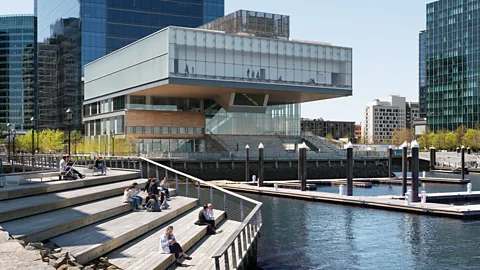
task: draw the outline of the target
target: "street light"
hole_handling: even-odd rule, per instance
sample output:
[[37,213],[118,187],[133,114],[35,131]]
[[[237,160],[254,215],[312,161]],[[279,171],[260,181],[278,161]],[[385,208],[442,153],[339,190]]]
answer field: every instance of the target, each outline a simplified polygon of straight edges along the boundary
[[32,123],[32,155],[36,154],[35,153],[35,118],[33,117],[32,116],[30,120]]
[[8,133],[7,138],[7,145],[8,143],[7,150],[7,159],[9,162],[10,156],[10,138],[11,140],[10,135],[10,128],[11,124],[9,123],[7,123],[7,135]]
[[114,142],[115,136],[115,130],[111,130],[111,134],[110,132],[112,139],[112,156],[114,156],[114,150],[115,150],[114,148],[115,144],[114,146],[115,140]]
[[66,118],[68,126],[68,153],[70,156],[71,150],[71,124],[73,117],[73,112],[69,107],[66,112]]
[[13,142],[12,140],[13,146],[13,156],[15,156],[15,141],[16,131],[15,129],[11,129],[13,130],[11,131],[13,136]]

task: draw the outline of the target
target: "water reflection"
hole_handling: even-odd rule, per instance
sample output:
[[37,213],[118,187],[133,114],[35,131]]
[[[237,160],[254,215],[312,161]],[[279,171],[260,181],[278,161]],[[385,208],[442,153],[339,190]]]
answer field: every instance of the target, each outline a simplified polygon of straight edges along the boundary
[[480,222],[466,222],[458,220],[371,209],[273,197],[244,194],[263,202],[263,221],[262,236],[259,242],[259,267],[266,269],[459,269],[480,269]]

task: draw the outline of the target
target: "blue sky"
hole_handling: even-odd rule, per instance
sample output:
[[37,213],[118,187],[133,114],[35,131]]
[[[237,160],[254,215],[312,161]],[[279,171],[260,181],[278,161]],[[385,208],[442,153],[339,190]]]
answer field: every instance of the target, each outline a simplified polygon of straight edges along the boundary
[[[262,0],[226,0],[226,14],[239,9],[248,9],[290,15],[291,25],[291,38],[298,39],[330,42],[334,44],[353,48],[353,97],[335,99],[306,103],[302,105],[302,117],[361,122],[362,111],[366,103],[376,98],[385,98],[392,94],[406,96],[408,101],[418,101],[418,31],[425,29],[425,5],[433,0],[404,0],[400,1],[384,0],[298,0],[294,1]],[[0,14],[27,13],[33,13],[33,0],[0,0]]]

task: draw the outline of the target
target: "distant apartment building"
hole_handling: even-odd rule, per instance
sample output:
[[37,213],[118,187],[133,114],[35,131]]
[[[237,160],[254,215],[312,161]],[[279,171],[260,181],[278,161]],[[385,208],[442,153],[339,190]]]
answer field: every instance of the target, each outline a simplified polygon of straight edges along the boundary
[[361,138],[361,129],[362,131],[361,125],[355,125],[354,135],[357,140]]
[[420,118],[421,112],[421,110],[419,102],[406,102],[406,127],[409,128],[413,128],[413,124],[415,120]]
[[391,141],[393,132],[398,129],[402,129],[406,127],[406,98],[398,96],[392,95],[388,101],[381,101],[377,99],[370,103],[365,107],[361,130],[361,136],[365,143],[382,143]]
[[328,134],[331,134],[334,139],[347,138],[352,139],[354,138],[355,122],[341,121],[333,121],[323,120],[322,118],[316,119],[311,119],[301,118],[301,129],[302,133],[310,133],[317,136],[323,137],[327,137]]
[[419,33],[419,98],[420,118],[426,118],[427,112],[427,90],[426,81],[427,75],[426,71],[427,67],[426,48],[426,31],[424,30]]

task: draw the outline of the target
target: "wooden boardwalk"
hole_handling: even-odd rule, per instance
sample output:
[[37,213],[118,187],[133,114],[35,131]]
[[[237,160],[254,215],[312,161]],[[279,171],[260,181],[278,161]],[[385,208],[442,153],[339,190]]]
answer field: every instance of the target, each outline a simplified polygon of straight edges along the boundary
[[[170,208],[161,212],[132,212],[116,218],[108,219],[56,237],[50,240],[74,256],[80,264],[84,264],[107,253],[161,225],[162,224],[191,209],[196,206],[197,200],[183,197],[174,197],[170,203]],[[156,248],[158,251],[158,246],[149,248]]]
[[65,190],[85,187],[110,183],[135,178],[139,178],[140,174],[137,172],[113,170],[108,172],[110,173],[106,176],[93,176],[90,174],[83,179],[73,180],[61,180],[42,182],[33,182],[23,185],[16,185],[14,186],[10,185],[0,188],[0,201],[17,198],[60,191]]
[[[165,269],[175,261],[174,254],[162,254],[159,250],[160,238],[164,233],[168,225],[174,226],[174,234],[184,250],[188,250],[206,234],[206,226],[198,226],[193,223],[198,219],[198,213],[201,208],[197,208],[196,210],[169,222],[158,228],[139,238],[106,255],[109,259],[109,262],[123,269],[135,270],[154,269]],[[215,210],[216,224],[224,219],[224,212],[219,210]]]
[[[410,212],[420,214],[435,215],[453,218],[468,219],[480,219],[480,205],[456,205],[433,203],[412,203],[409,205],[405,205],[405,201],[397,196],[348,196],[332,193],[313,191],[307,191],[303,192],[299,190],[287,189],[278,188],[276,192],[274,188],[268,187],[260,187],[242,184],[226,184],[221,187],[235,191],[254,193],[264,195],[280,196],[290,198],[304,199],[325,202],[375,208],[387,210]],[[474,192],[476,197],[478,192]],[[442,196],[437,194],[436,196]]]

